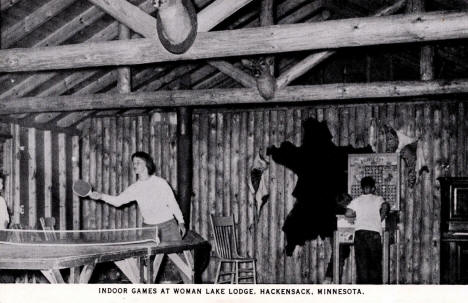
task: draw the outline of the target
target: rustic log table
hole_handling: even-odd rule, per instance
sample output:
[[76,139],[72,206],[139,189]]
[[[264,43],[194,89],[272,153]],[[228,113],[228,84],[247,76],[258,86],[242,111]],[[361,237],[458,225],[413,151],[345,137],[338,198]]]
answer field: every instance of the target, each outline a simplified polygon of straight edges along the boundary
[[158,244],[154,242],[97,245],[93,244],[66,245],[60,244],[54,246],[52,241],[45,245],[24,243],[18,244],[0,243],[0,269],[21,270],[36,270],[41,271],[50,283],[66,283],[61,271],[69,268],[68,283],[87,283],[91,277],[96,264],[104,262],[114,262],[122,271],[132,283],[153,283],[158,272],[162,259],[166,255],[173,261],[180,273],[185,283],[197,283],[204,268],[203,259],[209,253],[210,247],[209,243],[194,231],[189,231],[182,241],[162,242]]

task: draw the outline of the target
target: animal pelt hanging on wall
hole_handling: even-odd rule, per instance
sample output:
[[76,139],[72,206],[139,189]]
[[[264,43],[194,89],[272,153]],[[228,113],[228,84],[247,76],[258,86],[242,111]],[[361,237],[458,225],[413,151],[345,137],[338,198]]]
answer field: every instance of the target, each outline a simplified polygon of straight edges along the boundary
[[303,124],[303,140],[302,145],[298,147],[287,141],[281,143],[280,147],[273,146],[267,147],[267,155],[271,155],[274,161],[292,170],[299,177],[292,194],[296,199],[294,206],[287,216],[282,229],[285,234],[286,240],[285,252],[288,256],[292,255],[296,245],[304,245],[305,241],[315,239],[319,236],[323,238],[332,236],[333,231],[336,230],[336,196],[347,192],[347,159],[349,153],[369,153],[373,151],[370,146],[360,149],[356,149],[351,146],[338,147],[332,141],[332,136],[325,121],[323,123],[309,117]]
[[419,138],[407,136],[402,130],[395,130],[391,127],[385,124],[383,126],[386,143],[385,152],[393,152],[400,153],[400,155],[405,162],[406,168],[405,173],[408,186],[412,189],[417,182],[424,171],[428,172],[429,170],[426,164],[422,147],[423,144]]
[[248,184],[251,192],[254,196],[256,209],[256,221],[258,222],[264,205],[267,203],[269,196],[269,191],[267,185],[266,175],[264,172],[269,168],[269,162],[265,160],[263,156],[259,153],[257,153],[254,160],[253,166],[250,172],[250,176]]

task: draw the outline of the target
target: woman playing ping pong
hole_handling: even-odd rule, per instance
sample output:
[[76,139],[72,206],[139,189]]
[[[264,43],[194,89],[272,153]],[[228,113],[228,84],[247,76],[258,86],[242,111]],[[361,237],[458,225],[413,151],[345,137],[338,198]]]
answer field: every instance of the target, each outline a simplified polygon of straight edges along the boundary
[[137,181],[131,185],[120,194],[115,196],[93,191],[88,196],[95,200],[101,200],[113,206],[117,207],[136,200],[143,218],[143,226],[158,226],[160,241],[172,241],[179,240],[185,235],[186,231],[182,214],[171,187],[166,180],[154,175],[155,169],[155,165],[150,155],[144,152],[138,151],[131,156],[134,170],[137,177]]

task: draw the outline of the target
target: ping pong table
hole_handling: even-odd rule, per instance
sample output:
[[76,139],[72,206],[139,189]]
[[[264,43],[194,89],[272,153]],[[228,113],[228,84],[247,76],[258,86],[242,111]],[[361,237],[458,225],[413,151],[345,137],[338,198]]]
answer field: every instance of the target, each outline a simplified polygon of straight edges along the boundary
[[47,245],[25,244],[20,245],[0,243],[0,269],[19,270],[36,270],[41,271],[50,283],[66,283],[61,269],[70,269],[67,283],[88,283],[96,264],[104,262],[114,262],[122,271],[132,283],[153,283],[160,267],[163,258],[166,254],[174,263],[185,283],[194,283],[200,281],[201,273],[205,267],[203,258],[209,255],[210,244],[198,234],[189,230],[183,240],[177,241],[156,243],[152,242],[99,245]]

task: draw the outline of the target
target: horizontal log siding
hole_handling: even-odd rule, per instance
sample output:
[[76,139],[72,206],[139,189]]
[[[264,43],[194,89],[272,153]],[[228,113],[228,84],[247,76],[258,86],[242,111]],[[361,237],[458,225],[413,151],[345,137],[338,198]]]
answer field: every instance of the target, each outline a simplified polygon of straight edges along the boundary
[[[329,240],[317,239],[296,250],[292,257],[286,257],[283,252],[285,240],[281,228],[286,216],[293,206],[294,200],[291,195],[297,179],[292,172],[270,161],[270,168],[266,171],[270,195],[270,199],[260,216],[256,217],[255,204],[247,183],[255,155],[258,151],[264,154],[267,146],[289,140],[300,146],[302,135],[302,121],[309,117],[327,121],[335,143],[341,145],[351,144],[357,147],[364,147],[368,142],[368,131],[371,119],[405,130],[409,134],[420,136],[425,156],[430,169],[430,173],[424,173],[413,189],[408,187],[404,172],[401,180],[400,245],[391,247],[391,282],[408,283],[435,284],[439,282],[439,254],[440,240],[439,229],[440,207],[439,185],[435,178],[444,174],[459,176],[468,174],[467,165],[468,132],[467,128],[468,114],[462,102],[445,100],[427,103],[354,104],[350,105],[238,110],[228,109],[199,109],[193,112],[193,158],[194,164],[191,228],[213,242],[209,218],[209,214],[226,215],[233,214],[238,225],[239,250],[242,255],[257,257],[258,263],[258,277],[260,283],[320,283],[324,280],[327,265],[331,255],[331,246]],[[93,131],[82,138],[82,176],[96,182],[98,171],[105,172],[102,177],[110,179],[94,185],[108,188],[117,193],[134,181],[129,159],[137,147],[149,151],[155,159],[157,169],[156,174],[166,178],[176,190],[176,113],[157,112],[146,117],[94,118],[90,121]],[[84,227],[93,222],[108,222],[109,226],[130,226],[139,224],[142,220],[136,214],[136,208],[124,207],[108,212],[109,219],[96,219],[104,212],[97,212],[96,202],[84,201]],[[216,259],[214,255],[203,277],[207,281],[214,281]],[[350,262],[346,263],[344,282],[349,283],[356,279]],[[379,136],[378,149],[383,150],[385,140],[381,132]],[[101,119],[109,119],[104,122],[97,122]],[[115,189],[110,185],[115,182]]]
[[4,166],[3,171],[7,174],[4,193],[9,209],[13,211],[12,222],[21,224],[25,228],[40,228],[39,218],[54,216],[56,220],[55,229],[68,229],[79,228],[78,223],[80,219],[79,202],[73,195],[69,188],[73,178],[79,175],[79,168],[77,164],[79,160],[77,156],[79,152],[78,137],[71,137],[66,134],[21,127],[12,123],[11,127],[12,139],[7,139],[3,145],[4,150],[3,159]]

